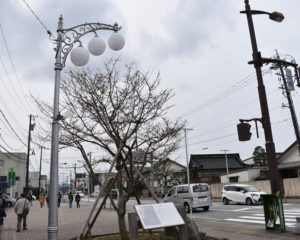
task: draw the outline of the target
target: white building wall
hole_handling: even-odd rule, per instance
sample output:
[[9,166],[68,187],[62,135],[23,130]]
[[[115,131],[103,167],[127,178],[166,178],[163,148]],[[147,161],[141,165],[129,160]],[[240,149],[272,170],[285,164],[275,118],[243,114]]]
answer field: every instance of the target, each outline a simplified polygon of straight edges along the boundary
[[[260,172],[261,169],[249,169],[247,170],[246,170],[234,173],[229,174],[229,178],[232,177],[238,177],[238,182],[252,181],[257,177],[259,176]],[[227,177],[227,175],[226,174],[221,176],[221,183],[229,183]]]
[[8,171],[11,167],[15,170],[15,174],[16,178],[15,186],[12,186],[12,189],[4,189],[5,192],[10,193],[10,190],[12,190],[12,195],[14,198],[17,192],[18,196],[22,193],[25,186],[26,174],[26,158],[27,154],[25,153],[0,153],[0,176],[6,176],[8,182]]

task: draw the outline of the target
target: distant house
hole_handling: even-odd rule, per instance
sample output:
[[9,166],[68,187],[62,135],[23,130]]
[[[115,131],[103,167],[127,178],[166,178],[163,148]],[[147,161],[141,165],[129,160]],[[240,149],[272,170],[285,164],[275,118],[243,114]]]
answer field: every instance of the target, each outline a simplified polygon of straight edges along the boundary
[[176,185],[181,184],[186,182],[186,167],[182,165],[175,161],[169,159],[165,159],[154,163],[152,167],[148,167],[143,170],[143,175],[148,183],[150,183],[150,185],[153,189],[155,193],[161,196],[164,195],[167,190],[171,187]]
[[[278,168],[281,174],[282,178],[293,178],[300,177],[300,159],[298,146],[297,142],[295,142],[290,146],[282,153],[276,153],[277,163]],[[262,167],[256,167],[252,167],[247,169],[243,169],[232,172],[229,175],[229,179],[238,182],[245,182],[250,181],[265,180],[270,179],[268,171],[268,166]],[[251,157],[241,161],[245,163],[249,163],[254,164],[253,157]],[[224,183],[228,182],[227,179],[227,175],[223,174],[221,177],[221,182]]]
[[[213,183],[217,183],[221,182],[220,176],[226,173],[226,161],[225,154],[203,154],[193,155],[192,153],[190,160],[189,166],[191,182],[198,182]],[[227,158],[228,166],[229,173],[233,171],[241,170],[250,168],[252,166],[242,162],[238,153],[230,153],[232,154],[227,154]],[[233,182],[237,179],[232,179]]]
[[283,178],[295,178],[300,177],[300,161],[299,150],[299,146],[297,142],[295,142],[292,144],[279,156],[278,161],[278,168],[280,171]]

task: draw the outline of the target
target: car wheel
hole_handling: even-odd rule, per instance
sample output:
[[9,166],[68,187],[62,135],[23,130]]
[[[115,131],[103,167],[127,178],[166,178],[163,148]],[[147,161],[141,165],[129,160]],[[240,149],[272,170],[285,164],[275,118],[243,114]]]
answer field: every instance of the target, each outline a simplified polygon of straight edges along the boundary
[[184,203],[184,206],[186,210],[186,213],[190,213],[190,207],[188,203]]
[[204,208],[203,206],[204,211],[208,211],[209,210],[209,206],[205,206]]
[[222,200],[222,201],[224,205],[228,205],[229,203],[228,199],[224,197]]
[[7,207],[11,207],[12,205],[12,203],[8,202],[6,204]]
[[246,201],[246,203],[248,206],[253,205],[252,199],[251,198],[247,198]]

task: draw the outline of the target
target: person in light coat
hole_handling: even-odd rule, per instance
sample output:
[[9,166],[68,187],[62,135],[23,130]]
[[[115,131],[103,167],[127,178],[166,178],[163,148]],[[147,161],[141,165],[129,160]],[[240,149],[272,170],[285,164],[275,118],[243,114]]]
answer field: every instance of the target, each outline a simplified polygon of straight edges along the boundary
[[21,225],[23,219],[23,230],[27,230],[27,226],[26,219],[28,214],[30,210],[30,205],[29,201],[25,198],[25,194],[23,193],[22,192],[21,197],[16,203],[15,208],[15,212],[17,215],[17,221],[18,219],[17,226],[17,232],[20,232],[21,228]]

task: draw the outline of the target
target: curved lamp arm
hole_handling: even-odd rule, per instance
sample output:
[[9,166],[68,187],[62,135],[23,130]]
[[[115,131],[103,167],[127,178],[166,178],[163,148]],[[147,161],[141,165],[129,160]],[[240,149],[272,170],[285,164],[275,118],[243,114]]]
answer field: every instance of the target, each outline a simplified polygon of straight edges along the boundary
[[[82,24],[66,29],[62,29],[62,27],[58,27],[57,31],[62,33],[62,35],[61,40],[57,39],[58,45],[62,46],[61,47],[61,62],[62,66],[60,67],[64,68],[67,57],[76,42],[80,43],[79,39],[83,36],[91,32],[97,33],[96,32],[96,31],[101,30],[107,30],[117,32],[121,29],[121,26],[120,28],[116,22],[114,25],[105,24],[101,23],[84,23],[86,24]],[[62,26],[63,16],[62,18],[62,14],[59,19],[59,26]],[[57,48],[54,50],[58,51]],[[58,42],[61,41],[60,43]]]

